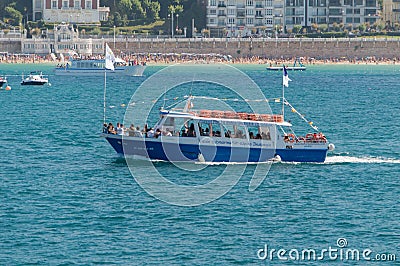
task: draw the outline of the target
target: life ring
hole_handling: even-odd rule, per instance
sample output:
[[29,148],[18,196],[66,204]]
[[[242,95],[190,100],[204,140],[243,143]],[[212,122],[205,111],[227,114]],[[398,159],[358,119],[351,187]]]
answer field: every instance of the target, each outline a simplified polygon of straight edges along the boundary
[[295,140],[295,135],[291,133],[292,134],[288,134],[289,142],[293,143]]
[[308,139],[313,139],[314,137],[315,136],[311,133],[307,134],[306,134],[305,138]]

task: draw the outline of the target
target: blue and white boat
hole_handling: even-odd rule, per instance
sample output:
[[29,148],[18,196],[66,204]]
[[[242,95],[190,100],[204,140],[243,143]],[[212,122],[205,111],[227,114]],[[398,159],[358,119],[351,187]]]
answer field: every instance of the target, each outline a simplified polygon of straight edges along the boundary
[[159,121],[155,124],[153,130],[146,130],[145,132],[120,130],[112,133],[104,132],[103,135],[119,155],[137,158],[142,158],[175,162],[180,161],[207,162],[230,162],[252,163],[265,162],[271,160],[279,160],[287,162],[324,162],[327,155],[328,150],[334,148],[333,144],[329,144],[325,136],[320,132],[310,133],[304,136],[295,135],[291,129],[292,124],[284,120],[283,115],[245,113],[228,111],[212,110],[192,110],[191,107],[194,96],[189,96],[185,108],[180,110],[176,109],[167,110],[161,109]]
[[6,77],[4,77],[0,76],[0,89],[6,82],[7,84],[7,80]]
[[35,72],[31,72],[25,79],[23,75],[22,78],[21,85],[43,85],[48,84],[48,78],[45,78],[41,71],[37,71]]
[[[100,76],[104,75],[105,63],[105,59],[75,59],[71,58],[70,61],[64,64],[59,64],[54,70],[55,75],[81,76]],[[146,67],[146,64],[139,64],[135,62],[127,62],[119,58],[115,58],[114,70],[107,69],[107,75],[115,75],[138,76],[142,76],[144,71]]]

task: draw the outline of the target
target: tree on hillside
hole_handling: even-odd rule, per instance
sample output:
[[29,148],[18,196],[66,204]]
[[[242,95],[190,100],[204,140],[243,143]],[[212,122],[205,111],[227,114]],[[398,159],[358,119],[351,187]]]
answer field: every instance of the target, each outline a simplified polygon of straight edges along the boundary
[[21,24],[22,20],[22,13],[15,9],[15,5],[11,4],[5,8],[5,15],[10,19],[8,22],[9,24],[14,26],[18,26]]

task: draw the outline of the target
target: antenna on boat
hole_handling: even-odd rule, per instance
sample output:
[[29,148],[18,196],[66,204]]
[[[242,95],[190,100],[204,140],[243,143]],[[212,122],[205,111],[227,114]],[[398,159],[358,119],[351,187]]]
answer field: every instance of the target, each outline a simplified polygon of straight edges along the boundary
[[166,108],[165,107],[166,101],[166,95],[167,91],[166,90],[166,86],[164,89],[164,96],[162,109]]
[[187,111],[192,107],[193,107],[191,100],[195,97],[191,95],[189,95],[183,111],[185,112],[189,112]]

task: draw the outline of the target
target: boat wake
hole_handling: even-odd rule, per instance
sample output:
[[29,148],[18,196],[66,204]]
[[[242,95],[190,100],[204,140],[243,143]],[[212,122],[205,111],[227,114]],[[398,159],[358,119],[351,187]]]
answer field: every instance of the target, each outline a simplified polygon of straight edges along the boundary
[[391,164],[400,164],[400,159],[389,158],[381,157],[375,157],[367,156],[363,157],[345,156],[328,156],[325,161],[324,164],[332,164],[353,163],[371,163],[376,164],[380,163]]

